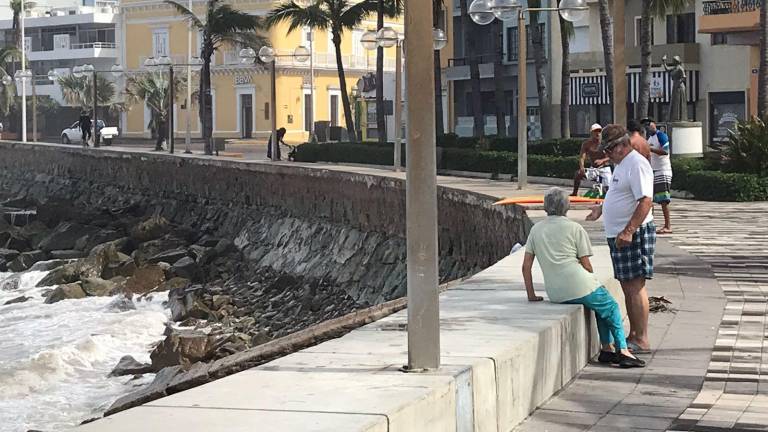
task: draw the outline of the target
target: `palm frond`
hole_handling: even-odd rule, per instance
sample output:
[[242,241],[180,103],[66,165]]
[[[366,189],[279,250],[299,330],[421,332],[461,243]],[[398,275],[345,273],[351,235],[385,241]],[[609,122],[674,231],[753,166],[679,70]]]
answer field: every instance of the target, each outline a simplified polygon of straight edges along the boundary
[[204,25],[200,19],[193,11],[189,9],[185,6],[173,0],[164,0],[165,3],[170,5],[176,9],[176,11],[186,19],[192,23],[192,25],[200,29],[204,28]]
[[270,28],[275,26],[280,23],[289,23],[288,33],[307,26],[314,29],[329,29],[331,22],[331,18],[326,4],[323,0],[316,1],[307,6],[302,6],[291,0],[277,6],[269,12],[265,20],[266,26]]
[[237,32],[254,31],[263,28],[262,18],[240,11],[227,4],[223,4],[212,11],[206,18],[207,22],[206,24],[208,31],[212,34],[221,34]]
[[650,8],[651,16],[662,18],[669,14],[678,14],[684,11],[689,6],[693,4],[695,0],[650,0]]
[[261,47],[269,45],[269,39],[257,33],[244,33],[238,32],[236,33],[229,33],[221,36],[221,41],[230,43],[239,47],[244,48],[246,47],[254,49],[257,53]]
[[565,33],[565,34],[569,40],[575,36],[575,28],[573,22],[566,20],[561,17],[559,17],[560,26],[561,32]]
[[[349,6],[346,0],[342,0],[337,3],[344,3],[339,19],[340,29],[349,30],[359,26],[364,19],[373,14],[377,13],[378,6],[376,0],[364,0]],[[391,2],[385,2],[385,15],[388,8],[387,8],[386,4]]]

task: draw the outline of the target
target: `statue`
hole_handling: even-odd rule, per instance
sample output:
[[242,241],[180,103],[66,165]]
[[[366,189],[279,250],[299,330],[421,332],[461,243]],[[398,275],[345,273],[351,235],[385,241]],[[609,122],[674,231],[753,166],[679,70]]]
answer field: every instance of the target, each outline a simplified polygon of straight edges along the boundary
[[685,70],[679,56],[674,56],[671,63],[667,65],[667,55],[662,56],[662,64],[665,70],[669,72],[670,76],[673,81],[672,92],[670,100],[669,122],[682,121],[687,121],[687,103],[686,80],[687,78]]

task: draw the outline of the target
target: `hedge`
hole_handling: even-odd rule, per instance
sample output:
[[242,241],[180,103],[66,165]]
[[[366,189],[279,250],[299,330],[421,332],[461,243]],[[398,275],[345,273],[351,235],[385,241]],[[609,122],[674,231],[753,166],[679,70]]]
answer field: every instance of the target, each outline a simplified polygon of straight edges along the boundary
[[695,171],[688,174],[688,182],[686,190],[692,193],[696,199],[714,201],[768,201],[768,178],[761,177],[753,174],[735,173],[726,173],[718,171]]

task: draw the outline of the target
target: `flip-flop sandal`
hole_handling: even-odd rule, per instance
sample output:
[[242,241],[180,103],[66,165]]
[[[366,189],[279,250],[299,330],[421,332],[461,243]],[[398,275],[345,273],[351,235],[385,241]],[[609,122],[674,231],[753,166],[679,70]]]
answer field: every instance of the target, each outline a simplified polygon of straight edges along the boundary
[[651,350],[649,349],[645,349],[641,347],[635,343],[628,340],[627,341],[627,346],[630,351],[634,354],[651,354]]
[[670,229],[666,229],[662,228],[662,229],[657,230],[657,234],[660,235],[674,234],[672,233],[674,232]]

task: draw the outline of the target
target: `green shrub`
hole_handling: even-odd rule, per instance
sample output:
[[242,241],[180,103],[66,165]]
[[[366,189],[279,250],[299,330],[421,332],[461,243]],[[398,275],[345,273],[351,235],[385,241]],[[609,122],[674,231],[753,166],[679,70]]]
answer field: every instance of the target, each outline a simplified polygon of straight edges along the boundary
[[731,133],[728,144],[723,152],[726,160],[726,167],[730,172],[747,173],[759,175],[768,175],[768,126],[763,119],[753,118],[745,121],[740,121],[736,126],[736,131]]
[[458,140],[459,138],[457,134],[453,133],[447,133],[442,135],[438,135],[436,139],[437,143],[437,146],[441,147],[450,148],[458,148]]
[[693,194],[696,199],[715,201],[763,201],[768,200],[768,179],[753,174],[731,173],[725,173],[718,171],[696,171],[688,174],[687,190]]
[[538,142],[529,146],[529,154],[547,155],[554,156],[577,156],[580,154],[581,146],[583,140],[579,139],[570,138],[568,139],[557,139],[546,141]]
[[578,169],[578,156],[548,156],[533,154],[528,155],[528,172],[530,176],[548,177],[566,179],[572,179],[576,170]]
[[513,152],[517,152],[518,146],[518,142],[516,137],[505,137],[493,136],[487,138],[488,146],[488,150],[493,151]]
[[380,145],[348,143],[333,143],[313,144],[308,143],[298,146],[295,160],[301,162],[329,162],[352,163],[379,165],[392,165],[394,157],[392,144],[384,145]]
[[464,149],[444,149],[442,155],[442,165],[440,168],[449,170],[462,171],[479,172],[497,174],[514,174],[517,170],[517,154],[509,152],[501,152],[483,151]]
[[672,185],[672,189],[679,190],[687,190],[688,188],[690,174],[694,172],[714,169],[712,162],[701,158],[672,158],[671,161],[673,174]]

